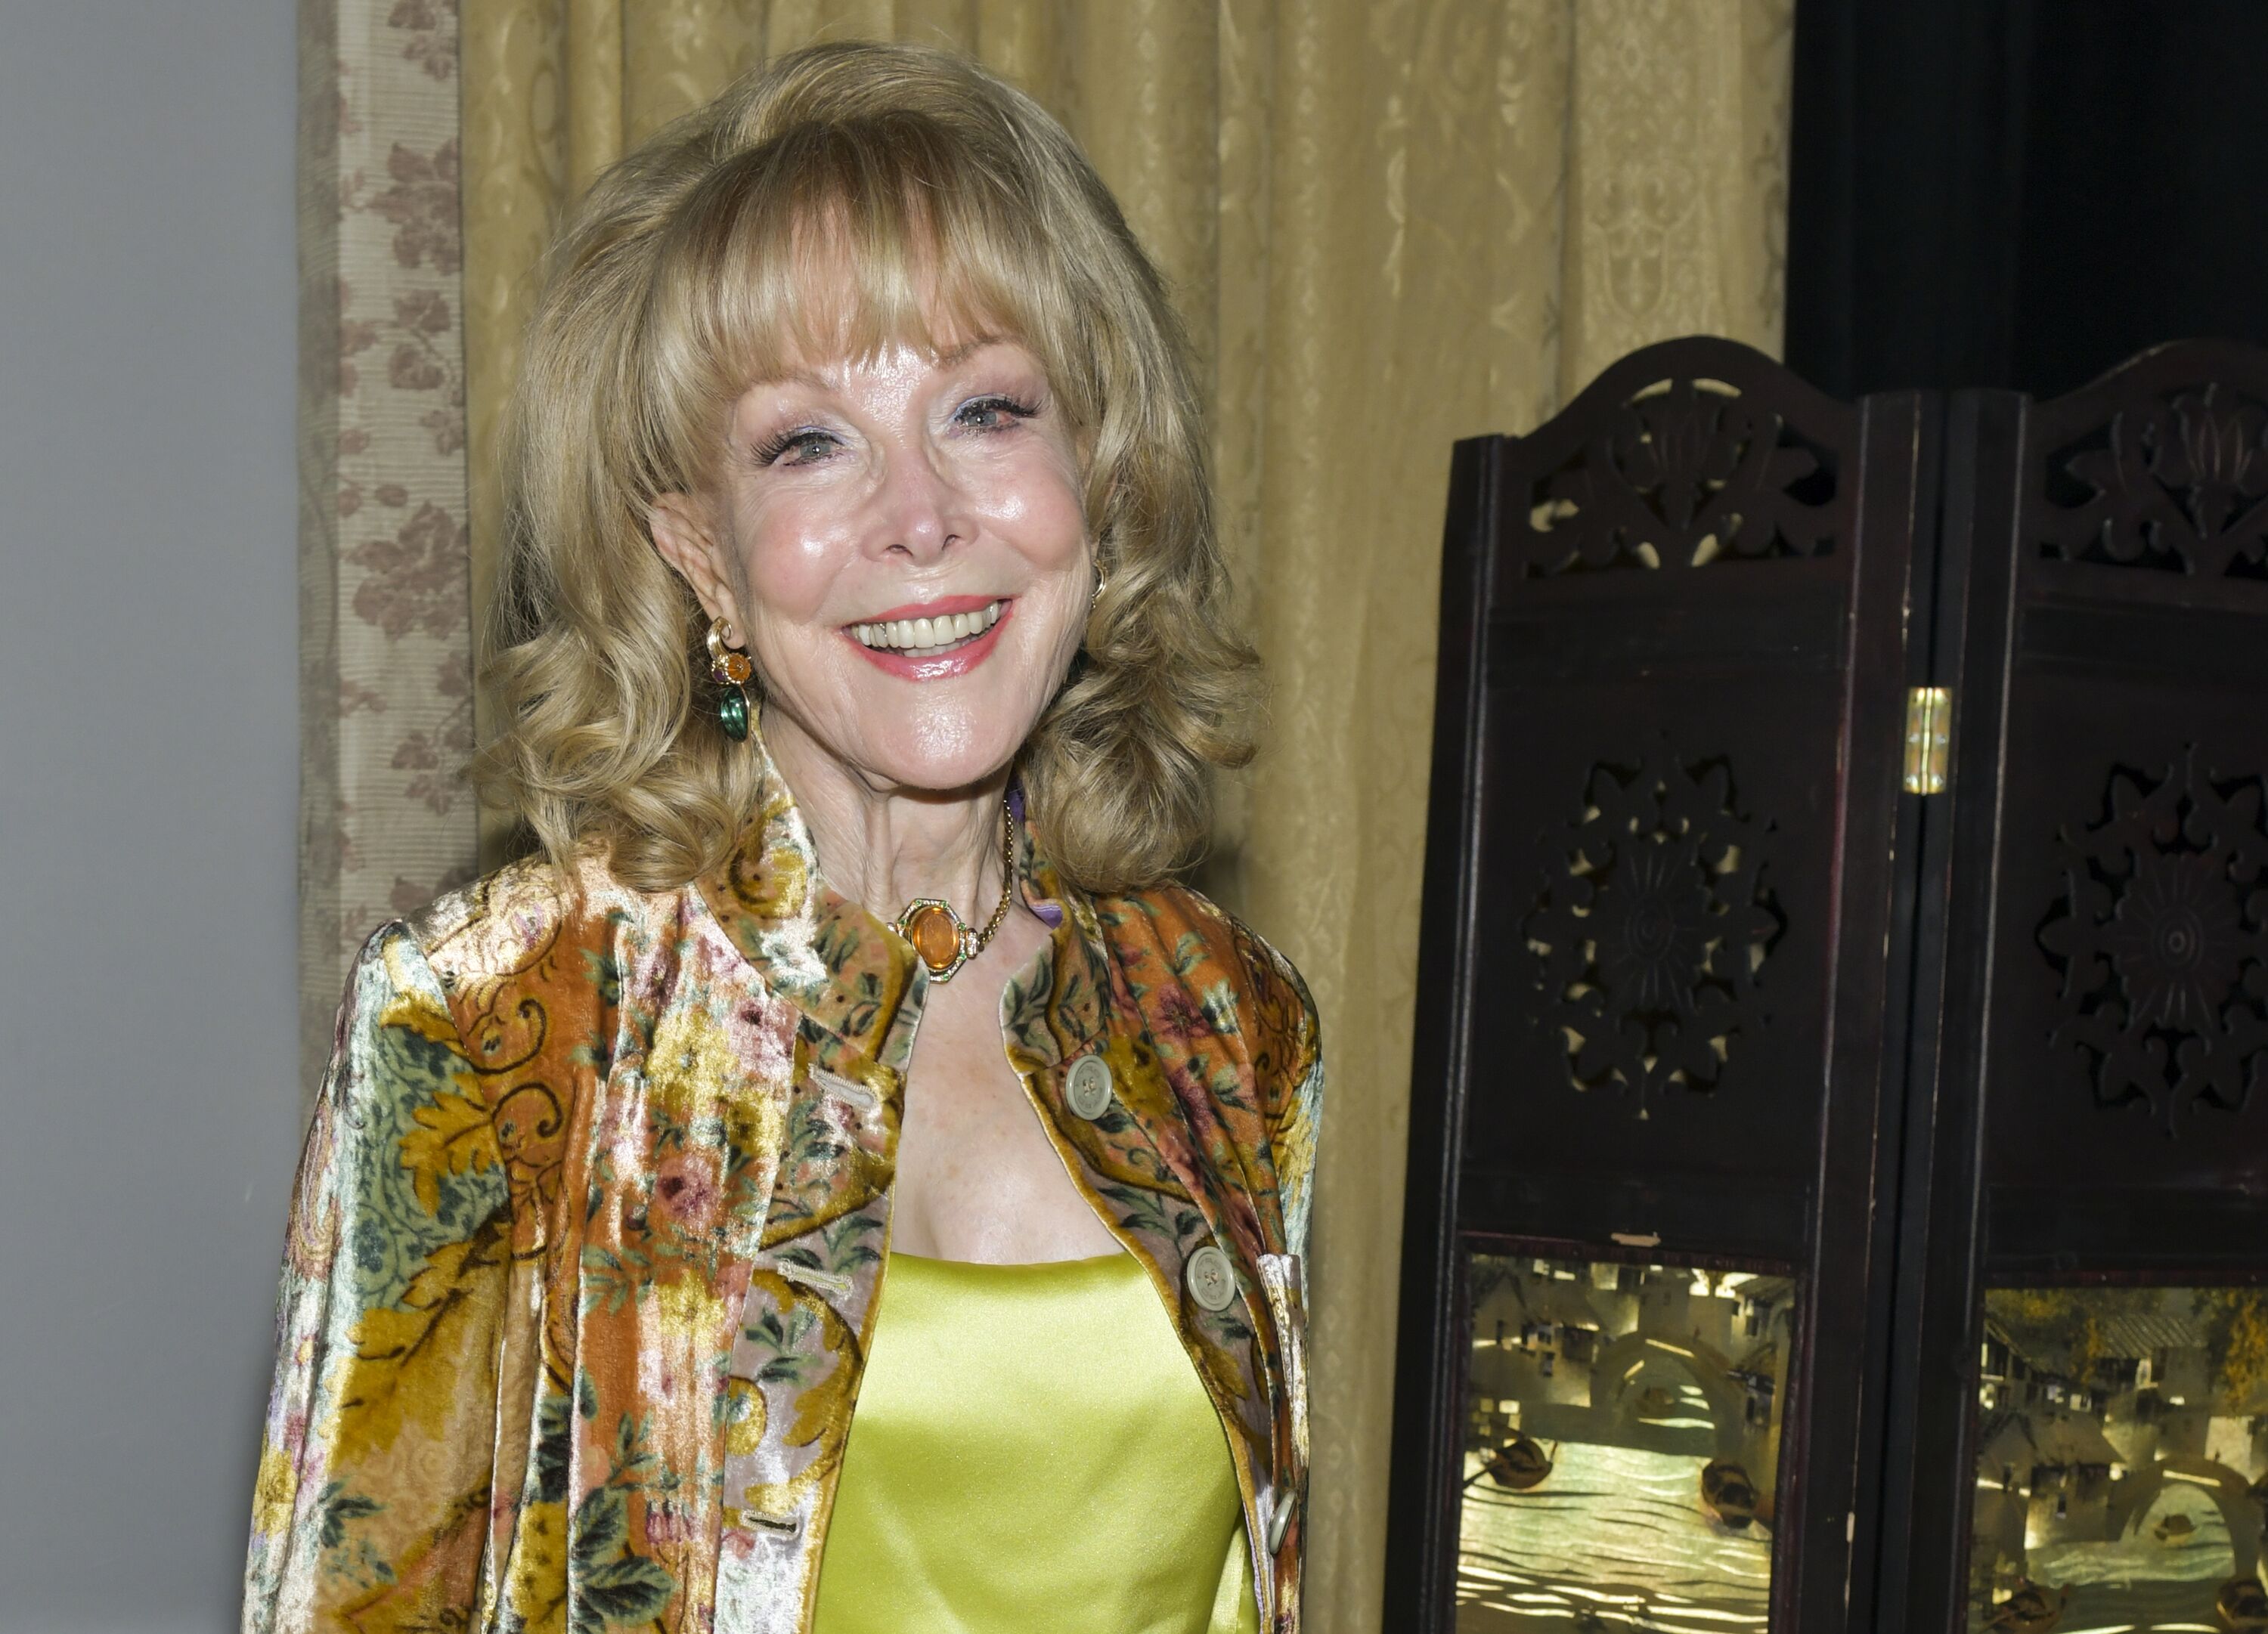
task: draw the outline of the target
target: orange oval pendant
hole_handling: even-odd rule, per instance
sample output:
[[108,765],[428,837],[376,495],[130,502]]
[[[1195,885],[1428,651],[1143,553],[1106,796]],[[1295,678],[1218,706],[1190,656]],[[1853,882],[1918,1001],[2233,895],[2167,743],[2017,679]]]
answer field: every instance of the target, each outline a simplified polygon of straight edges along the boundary
[[933,976],[946,975],[962,961],[962,931],[949,907],[934,901],[917,903],[905,916],[902,931]]

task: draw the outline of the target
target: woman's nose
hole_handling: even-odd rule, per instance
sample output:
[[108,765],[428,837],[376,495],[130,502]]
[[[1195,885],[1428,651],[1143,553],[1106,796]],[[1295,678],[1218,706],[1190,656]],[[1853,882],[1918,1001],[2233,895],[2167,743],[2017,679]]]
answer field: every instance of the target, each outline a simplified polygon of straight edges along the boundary
[[885,462],[878,504],[876,544],[884,550],[898,550],[922,561],[933,559],[968,536],[966,499],[950,472],[931,450],[917,445],[895,450]]

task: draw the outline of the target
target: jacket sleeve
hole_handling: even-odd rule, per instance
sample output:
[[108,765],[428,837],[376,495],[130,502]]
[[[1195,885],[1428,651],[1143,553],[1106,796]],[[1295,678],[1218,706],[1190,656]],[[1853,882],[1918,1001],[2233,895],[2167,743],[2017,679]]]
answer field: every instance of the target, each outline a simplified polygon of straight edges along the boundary
[[296,1184],[277,1312],[277,1353],[257,1476],[242,1622],[245,1634],[466,1625],[478,1594],[495,1441],[497,1339],[508,1268],[509,1199],[485,1106],[475,1089],[440,984],[407,928],[396,923],[374,934],[356,961]]
[[1317,1010],[1306,984],[1291,961],[1256,935],[1240,926],[1248,989],[1256,1002],[1248,1040],[1270,1137],[1285,1220],[1287,1251],[1305,1261],[1325,1081]]

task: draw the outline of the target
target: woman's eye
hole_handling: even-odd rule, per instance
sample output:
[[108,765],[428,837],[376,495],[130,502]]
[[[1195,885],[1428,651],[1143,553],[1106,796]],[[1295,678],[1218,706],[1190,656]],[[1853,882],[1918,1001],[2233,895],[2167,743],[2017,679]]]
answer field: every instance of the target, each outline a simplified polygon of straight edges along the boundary
[[956,414],[957,422],[974,430],[987,431],[1001,430],[1016,422],[1031,418],[1037,413],[1036,408],[1004,395],[994,395],[978,399],[964,405]]
[[806,429],[781,433],[758,445],[755,454],[758,464],[763,466],[811,464],[826,457],[835,445],[835,438],[828,432]]

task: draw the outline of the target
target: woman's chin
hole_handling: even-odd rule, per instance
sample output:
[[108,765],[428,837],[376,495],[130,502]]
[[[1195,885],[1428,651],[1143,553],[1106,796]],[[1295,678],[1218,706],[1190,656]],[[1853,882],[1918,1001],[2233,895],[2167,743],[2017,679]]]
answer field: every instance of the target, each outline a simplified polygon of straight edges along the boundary
[[946,742],[892,740],[865,743],[851,752],[835,756],[870,787],[917,797],[953,798],[997,784],[1012,762],[1022,740],[990,731]]
[[976,688],[966,681],[920,687],[873,685],[873,677],[855,674],[799,699],[792,688],[768,701],[764,724],[767,740],[792,783],[799,770],[819,771],[814,762],[832,762],[839,772],[873,790],[948,796],[998,784],[1044,711],[1046,694],[1035,686]]
[[998,781],[1013,759],[1012,747],[995,755],[956,756],[940,760],[892,758],[873,768],[873,781],[914,797],[933,796],[941,799],[961,797]]

